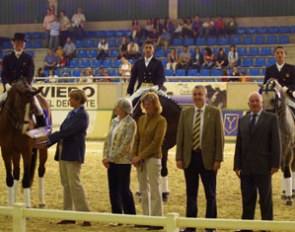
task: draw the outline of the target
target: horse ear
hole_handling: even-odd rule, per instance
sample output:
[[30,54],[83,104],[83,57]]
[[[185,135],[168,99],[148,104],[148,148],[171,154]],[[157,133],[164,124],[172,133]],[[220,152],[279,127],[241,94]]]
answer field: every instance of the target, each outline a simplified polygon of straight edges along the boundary
[[41,87],[40,87],[36,90],[33,91],[33,95],[37,95],[38,94],[43,90],[43,86]]

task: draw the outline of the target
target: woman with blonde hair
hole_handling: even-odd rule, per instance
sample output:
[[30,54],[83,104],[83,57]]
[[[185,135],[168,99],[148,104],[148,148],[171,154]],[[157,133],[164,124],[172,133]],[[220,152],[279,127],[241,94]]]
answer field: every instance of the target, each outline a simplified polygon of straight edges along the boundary
[[[148,92],[141,98],[141,107],[144,113],[138,120],[137,125],[137,133],[136,135],[132,153],[132,164],[137,167],[137,173],[143,211],[143,215],[162,216],[163,212],[163,207],[161,187],[161,169],[162,147],[163,142],[166,131],[167,125],[166,119],[160,115],[162,108],[159,98],[154,92]],[[157,227],[153,226],[148,229],[155,230],[162,229],[162,227]]]

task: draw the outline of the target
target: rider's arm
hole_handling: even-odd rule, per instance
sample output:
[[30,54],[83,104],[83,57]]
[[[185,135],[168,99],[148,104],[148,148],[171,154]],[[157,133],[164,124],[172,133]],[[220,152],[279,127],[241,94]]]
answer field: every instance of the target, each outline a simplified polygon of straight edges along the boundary
[[164,68],[161,61],[159,61],[158,72],[158,83],[157,83],[159,87],[159,88],[163,88],[162,87],[165,81]]
[[132,67],[131,71],[131,75],[127,91],[127,95],[128,94],[132,95],[134,91],[134,87],[136,82],[138,73],[137,70],[137,66],[136,64]]

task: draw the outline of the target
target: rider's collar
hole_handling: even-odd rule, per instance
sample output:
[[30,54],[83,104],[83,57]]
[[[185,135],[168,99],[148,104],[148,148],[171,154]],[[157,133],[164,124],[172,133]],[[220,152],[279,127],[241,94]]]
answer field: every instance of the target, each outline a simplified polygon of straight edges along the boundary
[[283,64],[279,65],[280,64],[276,63],[276,66],[279,71],[281,71],[285,63],[284,61]]

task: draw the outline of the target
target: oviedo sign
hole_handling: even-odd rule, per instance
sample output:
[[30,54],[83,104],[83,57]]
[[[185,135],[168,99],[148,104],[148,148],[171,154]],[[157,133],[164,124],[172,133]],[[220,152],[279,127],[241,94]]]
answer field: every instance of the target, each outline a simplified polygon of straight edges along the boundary
[[50,105],[51,109],[69,109],[71,108],[69,104],[69,94],[72,90],[77,89],[81,89],[85,91],[88,100],[85,104],[86,109],[96,109],[98,108],[97,99],[98,95],[97,94],[97,85],[91,85],[83,84],[75,85],[53,84],[39,85],[41,84],[34,84],[33,86],[37,88],[39,87],[43,87],[41,94],[45,97],[47,101]]

